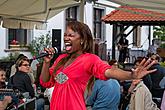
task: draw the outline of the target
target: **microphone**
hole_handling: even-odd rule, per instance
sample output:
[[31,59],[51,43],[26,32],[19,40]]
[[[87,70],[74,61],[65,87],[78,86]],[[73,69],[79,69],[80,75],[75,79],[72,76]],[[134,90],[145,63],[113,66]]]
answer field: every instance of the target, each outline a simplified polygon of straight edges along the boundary
[[[35,60],[41,58],[46,57],[44,56],[52,55],[46,52],[43,52],[41,53],[37,56],[33,56],[33,58],[29,60]],[[56,54],[59,53],[57,48],[55,47],[53,47],[55,51]]]

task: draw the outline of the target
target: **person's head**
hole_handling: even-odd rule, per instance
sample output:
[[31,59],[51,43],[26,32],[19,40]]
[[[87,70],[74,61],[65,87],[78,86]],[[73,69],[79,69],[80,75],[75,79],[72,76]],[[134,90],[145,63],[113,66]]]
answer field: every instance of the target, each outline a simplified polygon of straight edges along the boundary
[[19,54],[15,61],[15,63],[16,63],[18,59],[21,59],[19,58],[24,57],[24,54]]
[[92,53],[93,51],[93,39],[92,34],[89,28],[86,24],[76,21],[72,21],[68,23],[67,26],[66,32],[64,34],[64,38],[65,48],[67,53],[74,53],[79,52],[79,51],[84,53],[85,52]]
[[6,78],[6,75],[4,70],[0,68],[0,82],[5,82]]
[[21,71],[27,73],[30,71],[30,67],[29,60],[26,56],[22,57],[21,58],[17,60],[16,65],[16,67],[17,71]]
[[154,60],[158,62],[159,62],[160,58],[161,57],[157,54],[154,54],[150,57],[152,61]]
[[108,62],[109,64],[110,65],[116,67],[118,67],[118,63],[117,60],[113,59]]
[[113,59],[108,62],[109,64],[109,65],[113,66],[111,65],[113,65],[118,62],[116,61],[118,60]]
[[140,58],[136,60],[135,60],[134,64],[134,68],[136,68],[141,64],[139,63],[143,60]]

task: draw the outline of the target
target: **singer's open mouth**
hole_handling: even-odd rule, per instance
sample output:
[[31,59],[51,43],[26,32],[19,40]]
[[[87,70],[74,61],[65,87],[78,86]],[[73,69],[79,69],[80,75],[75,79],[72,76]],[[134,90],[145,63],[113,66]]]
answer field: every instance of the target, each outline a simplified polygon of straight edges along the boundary
[[72,44],[70,43],[65,43],[65,48],[67,51],[71,50],[72,46]]

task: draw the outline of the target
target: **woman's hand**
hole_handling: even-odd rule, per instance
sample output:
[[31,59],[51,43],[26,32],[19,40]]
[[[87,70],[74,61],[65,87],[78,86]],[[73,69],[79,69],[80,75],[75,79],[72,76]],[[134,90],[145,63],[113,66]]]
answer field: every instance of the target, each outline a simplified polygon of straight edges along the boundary
[[135,79],[139,79],[148,74],[156,71],[156,69],[151,70],[147,70],[154,64],[155,64],[155,61],[150,62],[152,61],[149,59],[146,61],[146,59],[143,59],[139,65],[136,69],[132,69],[132,78]]
[[55,49],[53,48],[44,48],[44,51],[48,53],[49,55],[44,57],[44,61],[45,63],[49,63],[53,57],[54,53],[55,53]]

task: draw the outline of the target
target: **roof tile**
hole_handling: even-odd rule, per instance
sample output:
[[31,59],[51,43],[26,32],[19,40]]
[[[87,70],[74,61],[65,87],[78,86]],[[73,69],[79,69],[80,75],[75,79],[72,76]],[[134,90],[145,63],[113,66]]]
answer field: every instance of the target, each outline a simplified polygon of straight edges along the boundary
[[115,10],[108,14],[102,17],[102,19],[104,22],[123,21],[165,21],[165,14],[152,11],[145,10],[143,9],[135,8],[128,6],[121,6],[119,7],[120,9]]

